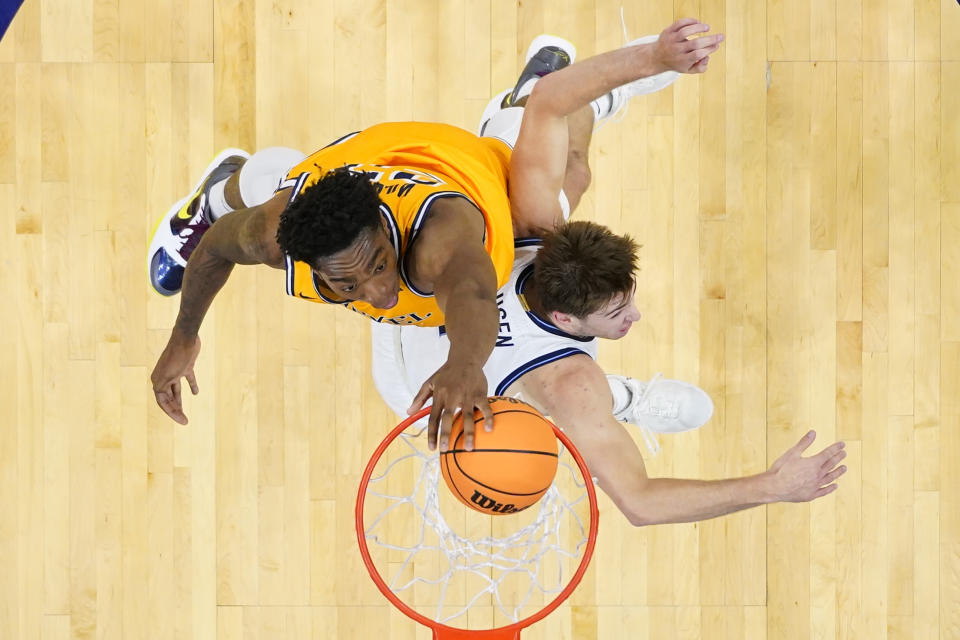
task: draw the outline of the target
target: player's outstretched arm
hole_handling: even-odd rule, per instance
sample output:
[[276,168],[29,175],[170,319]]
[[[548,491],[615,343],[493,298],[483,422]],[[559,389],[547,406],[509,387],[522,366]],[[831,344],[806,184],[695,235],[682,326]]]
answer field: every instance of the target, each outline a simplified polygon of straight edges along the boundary
[[611,498],[632,524],[636,526],[704,520],[763,504],[782,501],[799,502],[810,501],[836,490],[835,482],[846,470],[840,463],[845,456],[844,442],[837,442],[815,455],[805,458],[800,455],[815,441],[813,432],[808,433],[765,472],[754,476],[711,481],[648,477],[641,454],[623,425],[611,416],[612,398],[603,372],[595,362],[586,356],[575,356],[541,368],[523,377],[523,393],[552,417],[574,442],[600,486]]
[[655,42],[627,46],[593,56],[543,77],[534,86],[533,93],[527,102],[527,109],[533,103],[544,113],[561,117],[569,115],[615,88],[637,80],[667,71],[689,74],[704,72],[703,61],[718,49],[724,38],[723,34],[706,35],[711,26],[692,18],[683,18],[664,28]]
[[481,213],[466,200],[457,198],[439,202],[434,205],[414,247],[414,254],[411,258],[411,274],[415,281],[430,286],[445,317],[445,327],[450,343],[447,362],[424,383],[415,397],[408,413],[416,413],[432,396],[432,407],[428,424],[428,445],[433,450],[439,440],[440,450],[447,450],[452,422],[457,410],[464,409],[465,448],[472,449],[474,429],[473,408],[479,409],[483,414],[485,428],[493,428],[493,417],[487,399],[487,381],[482,369],[492,351],[497,335],[499,316],[496,301],[497,278],[493,264],[483,245],[484,219]]
[[549,229],[563,220],[557,197],[562,187],[566,168],[568,145],[567,117],[615,88],[636,80],[670,70],[682,73],[699,73],[705,71],[709,55],[718,49],[723,38],[722,34],[696,36],[708,32],[709,26],[691,18],[676,21],[664,30],[656,42],[631,46],[600,54],[543,77],[536,84],[526,104],[520,132],[512,155],[510,171],[510,194],[513,217],[523,229]]
[[180,424],[187,424],[188,420],[182,409],[181,378],[186,378],[192,392],[195,396],[199,391],[193,367],[200,348],[198,333],[203,319],[213,299],[226,282],[235,264],[265,264],[278,268],[284,268],[283,255],[276,243],[275,236],[278,221],[289,195],[283,192],[261,206],[233,212],[223,217],[206,232],[189,259],[185,270],[178,317],[167,344],[152,372],[151,379],[156,401],[166,414]]

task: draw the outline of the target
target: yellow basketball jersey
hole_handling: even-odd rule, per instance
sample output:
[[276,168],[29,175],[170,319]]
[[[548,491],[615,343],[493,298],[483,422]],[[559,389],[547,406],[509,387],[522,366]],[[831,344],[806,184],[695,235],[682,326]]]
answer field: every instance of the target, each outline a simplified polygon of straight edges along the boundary
[[[332,169],[343,167],[366,174],[379,191],[380,207],[397,259],[400,276],[399,303],[389,310],[376,308],[365,302],[345,300],[332,292],[308,264],[286,257],[287,291],[289,295],[319,303],[340,304],[380,322],[434,326],[444,325],[444,318],[432,292],[419,291],[409,280],[404,259],[405,252],[416,237],[433,203],[442,198],[463,197],[479,208],[485,219],[484,245],[496,269],[498,289],[508,280],[513,260],[513,234],[507,187],[510,153],[508,145],[491,138],[480,138],[457,127],[432,123],[405,122],[381,124],[343,138],[308,157],[288,172],[281,188],[293,187],[293,198]],[[457,251],[456,246],[444,250]]]

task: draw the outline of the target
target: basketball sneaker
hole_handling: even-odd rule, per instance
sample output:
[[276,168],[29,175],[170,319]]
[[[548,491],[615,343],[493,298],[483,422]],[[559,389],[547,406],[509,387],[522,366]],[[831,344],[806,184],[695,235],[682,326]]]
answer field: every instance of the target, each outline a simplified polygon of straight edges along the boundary
[[[674,82],[680,74],[674,71],[666,71],[655,75],[639,79],[621,86],[617,87],[604,97],[609,99],[609,103],[604,113],[597,118],[596,127],[601,126],[612,119],[619,120],[625,116],[629,102],[633,98],[640,95],[650,94],[662,90]],[[640,37],[627,43],[625,47],[656,42],[659,38],[658,34]]]
[[663,378],[658,372],[649,382],[642,382],[632,378],[608,373],[607,378],[619,381],[629,391],[630,397],[625,407],[614,413],[614,417],[621,422],[627,422],[640,427],[645,443],[652,454],[656,455],[661,449],[655,433],[678,433],[702,427],[713,414],[714,406],[708,394],[697,386],[687,382]]
[[531,93],[533,86],[539,78],[570,65],[576,60],[576,49],[573,44],[559,37],[546,34],[542,34],[534,39],[528,48],[525,58],[525,66],[513,88],[505,90],[493,97],[484,110],[478,132],[482,136],[489,121],[499,110],[516,106],[517,102]]
[[208,199],[210,188],[235,173],[250,154],[242,150],[230,148],[219,153],[207,167],[192,194],[178,201],[158,220],[147,255],[147,269],[150,283],[154,290],[166,297],[179,293],[187,261],[204,234],[214,221],[210,214]]

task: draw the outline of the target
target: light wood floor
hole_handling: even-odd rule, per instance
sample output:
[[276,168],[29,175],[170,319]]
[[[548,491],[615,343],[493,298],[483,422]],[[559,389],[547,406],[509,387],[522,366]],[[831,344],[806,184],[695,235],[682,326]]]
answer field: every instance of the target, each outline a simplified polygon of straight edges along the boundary
[[[473,129],[490,94],[513,84],[528,42],[544,30],[566,35],[584,56],[622,44],[618,2],[603,0],[337,0],[27,0],[0,46],[0,315],[0,639],[428,638],[386,604],[362,570],[355,548],[351,511],[360,469],[392,419],[371,385],[366,323],[353,314],[289,300],[279,271],[238,267],[203,328],[199,396],[188,400],[189,427],[172,424],[154,405],[147,377],[175,318],[177,302],[150,294],[144,276],[144,252],[156,216],[188,191],[217,149],[284,144],[310,152],[343,133],[387,119],[441,120]],[[760,472],[811,427],[819,432],[817,448],[841,437],[848,442],[850,470],[837,493],[812,505],[775,505],[704,523],[635,529],[604,499],[598,552],[584,583],[567,606],[524,634],[528,638],[960,639],[960,7],[952,0],[676,1],[626,4],[629,36],[656,33],[678,16],[697,15],[728,36],[705,76],[683,78],[665,92],[634,101],[625,120],[598,133],[591,156],[595,184],[577,214],[634,234],[644,244],[638,300],[645,319],[625,340],[602,346],[606,368],[644,378],[658,372],[700,383],[716,401],[715,417],[698,433],[663,439],[665,452],[647,463],[652,474],[712,478]]]

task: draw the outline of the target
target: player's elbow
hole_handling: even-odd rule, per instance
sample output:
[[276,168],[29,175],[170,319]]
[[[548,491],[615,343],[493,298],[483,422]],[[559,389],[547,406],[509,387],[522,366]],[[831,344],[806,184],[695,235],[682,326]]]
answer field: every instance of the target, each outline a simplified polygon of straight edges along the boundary
[[642,527],[657,524],[656,519],[651,517],[651,515],[641,508],[639,506],[633,507],[631,506],[624,510],[624,514],[630,524],[635,527]]
[[614,492],[609,494],[623,515],[632,526],[637,527],[641,527],[653,524],[650,511],[644,499],[644,492],[639,486],[634,486],[623,492]]
[[652,511],[649,509],[639,509],[628,512],[624,512],[630,524],[636,527],[642,527],[654,525],[673,523],[687,520],[679,520],[673,519],[665,514]]
[[666,520],[654,501],[648,491],[645,491],[645,485],[641,484],[632,491],[626,503],[622,505],[621,509],[630,524],[636,527],[641,527],[664,523]]

